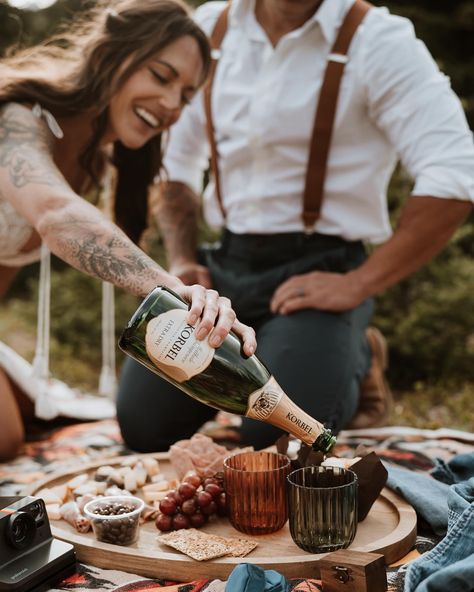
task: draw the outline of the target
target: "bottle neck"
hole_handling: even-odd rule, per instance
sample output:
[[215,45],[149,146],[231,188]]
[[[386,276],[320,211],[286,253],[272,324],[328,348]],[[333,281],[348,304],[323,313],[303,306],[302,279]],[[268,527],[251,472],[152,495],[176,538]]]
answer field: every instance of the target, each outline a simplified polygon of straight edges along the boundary
[[313,450],[318,451],[324,452],[324,453],[328,452],[332,449],[336,442],[336,437],[332,433],[330,429],[325,429],[317,438],[312,445]]

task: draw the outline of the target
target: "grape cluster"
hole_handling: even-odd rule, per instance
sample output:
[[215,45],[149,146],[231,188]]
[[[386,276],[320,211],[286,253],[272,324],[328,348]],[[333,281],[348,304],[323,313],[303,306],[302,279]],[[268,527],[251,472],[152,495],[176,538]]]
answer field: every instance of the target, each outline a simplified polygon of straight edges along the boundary
[[222,474],[217,474],[213,477],[202,479],[195,472],[185,476],[177,489],[170,491],[159,503],[160,512],[155,522],[157,528],[162,532],[191,528],[200,528],[208,521],[209,517],[216,514],[223,517],[226,513],[226,503]]

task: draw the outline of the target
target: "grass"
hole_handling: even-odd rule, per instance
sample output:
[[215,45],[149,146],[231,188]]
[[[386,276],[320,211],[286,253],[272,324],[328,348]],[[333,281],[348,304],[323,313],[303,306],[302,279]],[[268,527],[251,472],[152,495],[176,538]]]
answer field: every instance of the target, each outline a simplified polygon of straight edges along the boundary
[[460,388],[444,386],[429,386],[418,383],[412,391],[395,393],[395,407],[390,421],[390,425],[402,425],[424,429],[451,428],[470,432],[474,432],[474,385],[466,384]]

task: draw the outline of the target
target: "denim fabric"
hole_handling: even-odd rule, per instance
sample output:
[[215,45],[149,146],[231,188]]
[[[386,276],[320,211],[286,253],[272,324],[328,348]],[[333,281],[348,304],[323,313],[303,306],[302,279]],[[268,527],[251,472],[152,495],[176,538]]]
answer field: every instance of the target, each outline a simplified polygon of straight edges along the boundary
[[447,534],[443,540],[431,550],[409,565],[405,580],[405,592],[474,592],[474,476],[466,481],[452,485],[449,489],[447,502],[448,508],[448,529]]
[[273,570],[264,570],[257,566],[250,563],[243,563],[236,566],[229,576],[224,592],[288,592],[289,586],[284,576]]
[[388,471],[387,486],[399,494],[411,504],[419,515],[428,523],[436,534],[442,536],[446,533],[448,524],[448,510],[447,501],[449,489],[449,485],[440,482],[429,476],[404,469],[389,466],[385,465]]
[[435,458],[435,466],[430,473],[434,478],[450,485],[464,481],[474,476],[474,453],[464,453],[455,456],[446,463],[443,459]]

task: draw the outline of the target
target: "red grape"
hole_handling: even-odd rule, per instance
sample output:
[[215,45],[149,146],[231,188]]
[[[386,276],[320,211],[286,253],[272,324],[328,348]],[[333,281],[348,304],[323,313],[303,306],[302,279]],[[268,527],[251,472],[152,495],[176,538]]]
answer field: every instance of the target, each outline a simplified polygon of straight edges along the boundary
[[172,515],[176,512],[177,507],[177,503],[175,499],[171,497],[165,497],[160,501],[159,506],[160,511],[165,515],[171,516]]
[[182,529],[186,529],[190,527],[190,522],[189,518],[185,514],[179,513],[178,513],[173,516],[172,520],[174,529],[177,530]]
[[215,501],[211,501],[209,504],[201,508],[201,512],[206,515],[208,516],[217,513],[217,505]]
[[197,494],[197,500],[198,504],[201,509],[209,505],[213,500],[211,494],[205,491],[202,491]]
[[207,477],[209,478],[204,479],[203,484],[204,489],[208,484],[218,484],[218,480],[216,478],[212,477]]
[[173,498],[176,502],[179,507],[183,501],[183,499],[179,492],[175,490],[173,490],[169,492],[168,493],[166,497],[168,497]]
[[189,516],[189,518],[190,522],[193,527],[198,528],[202,527],[206,522],[206,516],[205,516],[201,513],[196,513]]
[[184,479],[183,477],[183,482],[189,483],[195,487],[197,489],[201,484],[201,478],[195,473],[191,472],[191,473],[185,475]]
[[191,498],[195,495],[196,491],[196,489],[192,484],[187,482],[184,482],[179,485],[178,489],[178,493],[181,497],[183,501]]
[[223,487],[223,480],[220,474],[202,480],[195,472],[190,471],[185,476],[182,481],[175,490],[171,490],[159,503],[159,508],[161,512],[154,522],[159,531],[165,531],[185,529],[192,527],[199,528],[203,526],[214,513],[222,516],[226,516],[226,497]]
[[216,498],[217,512],[219,516],[225,516],[227,513],[226,495],[224,491]]
[[206,485],[205,484],[204,491],[208,493],[215,499],[222,493],[222,489],[218,484],[214,483],[210,483]]
[[189,515],[190,515],[194,514],[197,508],[197,501],[195,497],[189,499],[187,499],[183,502],[181,506],[181,510],[184,514]]
[[163,532],[169,531],[173,529],[173,519],[170,515],[160,514],[159,514],[155,521],[156,528]]

